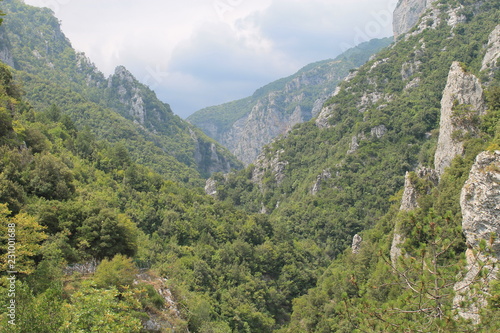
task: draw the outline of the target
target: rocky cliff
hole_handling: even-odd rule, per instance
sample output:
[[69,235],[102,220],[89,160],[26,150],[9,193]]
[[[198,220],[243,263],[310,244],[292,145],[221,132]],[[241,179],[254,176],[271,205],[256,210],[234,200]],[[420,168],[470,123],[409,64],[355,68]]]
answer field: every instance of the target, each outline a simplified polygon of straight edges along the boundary
[[496,68],[500,67],[498,61],[500,57],[500,25],[497,25],[489,37],[487,51],[483,60],[481,70],[488,70],[486,69],[492,70]]
[[491,247],[496,257],[500,259],[500,239],[492,235],[500,235],[500,151],[493,152],[484,152],[478,155],[470,173],[469,177],[462,190],[460,200],[463,218],[462,227],[469,247],[478,249],[481,240],[486,241]]
[[446,167],[450,165],[452,160],[455,156],[463,154],[463,145],[462,140],[466,135],[474,134],[478,115],[483,115],[486,109],[481,84],[479,80],[475,75],[466,72],[462,65],[458,62],[454,62],[451,67],[441,102],[441,114],[439,130],[439,137],[437,149],[435,155],[435,167],[439,174],[441,175]]
[[398,3],[393,16],[393,29],[395,38],[407,32],[417,24],[421,16],[431,5],[431,4],[437,0],[400,0]]
[[294,125],[307,121],[316,116],[320,112],[325,101],[334,94],[337,84],[349,74],[349,70],[363,64],[373,54],[390,43],[390,39],[370,41],[350,50],[333,60],[328,60],[308,65],[292,76],[274,82],[256,91],[253,96],[237,101],[201,110],[189,117],[188,121],[202,129],[205,133],[219,142],[227,148],[244,163],[248,165],[254,161],[260,153],[263,146],[269,143],[276,137],[289,131]]
[[[468,249],[466,254],[467,264],[467,270],[463,279],[454,286],[456,294],[454,301],[455,306],[459,309],[459,314],[463,317],[471,320],[477,324],[480,319],[480,309],[486,305],[485,295],[488,295],[490,281],[496,278],[499,269],[496,264],[500,258],[500,239],[496,236],[500,235],[500,151],[484,152],[478,155],[467,180],[461,192],[460,202],[463,218],[462,227],[467,243]],[[482,241],[491,249],[491,252],[480,251]]]

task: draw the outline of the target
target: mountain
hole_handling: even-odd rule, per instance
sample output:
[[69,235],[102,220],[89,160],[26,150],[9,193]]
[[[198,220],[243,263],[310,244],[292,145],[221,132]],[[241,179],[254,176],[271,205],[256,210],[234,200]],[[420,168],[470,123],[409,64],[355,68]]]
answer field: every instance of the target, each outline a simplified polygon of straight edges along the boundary
[[203,130],[205,134],[216,140],[226,147],[241,161],[247,165],[253,162],[261,151],[263,146],[269,143],[276,137],[287,132],[295,125],[309,120],[318,114],[323,104],[334,92],[337,85],[348,75],[349,71],[362,65],[374,54],[390,44],[392,39],[388,38],[363,43],[356,47],[349,50],[332,60],[326,60],[307,65],[296,73],[290,76],[271,83],[259,89],[250,97],[216,106],[209,107],[201,110],[188,117],[188,121]]
[[122,142],[136,159],[173,179],[182,179],[207,177],[215,171],[227,172],[232,168],[240,167],[239,162],[226,150],[194,127],[175,115],[168,104],[162,103],[150,89],[136,80],[131,73],[121,66],[117,67],[114,74],[107,79],[84,54],[76,52],[61,30],[60,25],[49,9],[42,9],[29,6],[18,0],[5,0],[2,5],[7,15],[0,31],[1,48],[0,55],[2,60],[14,68],[22,81],[26,92],[26,99],[35,106],[46,107],[53,104],[70,117],[81,128],[88,126],[93,134],[100,138],[105,138],[112,142]]
[[425,331],[452,332],[458,329],[489,332],[498,329],[498,323],[491,319],[492,313],[498,313],[498,269],[498,228],[499,207],[497,190],[499,137],[500,59],[498,31],[500,19],[500,4],[496,1],[400,1],[394,15],[396,43],[380,52],[341,83],[335,95],[326,101],[318,117],[295,127],[286,135],[266,146],[255,162],[243,171],[223,176],[215,175],[207,183],[206,192],[219,199],[247,210],[267,214],[278,231],[294,234],[297,240],[312,241],[330,261],[313,289],[295,300],[290,324],[281,332]]
[[[499,222],[500,218],[500,3],[495,0],[438,0],[425,8],[416,22],[399,35],[396,41],[349,75],[324,104],[317,117],[300,124],[265,147],[254,163],[241,170],[215,174],[206,181],[206,192],[189,178],[173,181],[154,169],[192,174],[194,170],[175,159],[149,161],[142,135],[151,134],[145,127],[161,110],[141,112],[139,97],[147,104],[127,71],[120,67],[111,79],[88,77],[89,82],[107,82],[103,85],[70,86],[62,71],[53,73],[50,66],[41,66],[37,57],[26,57],[25,68],[40,67],[29,74],[0,63],[0,297],[8,309],[0,313],[0,333],[77,332],[257,332],[261,333],[378,332],[496,332],[500,330]],[[401,0],[395,20],[410,15],[411,7]],[[0,46],[0,52],[15,63],[14,47]],[[28,21],[36,21],[39,11],[33,10]],[[114,106],[100,106],[107,97]],[[12,45],[17,41],[1,37]]]

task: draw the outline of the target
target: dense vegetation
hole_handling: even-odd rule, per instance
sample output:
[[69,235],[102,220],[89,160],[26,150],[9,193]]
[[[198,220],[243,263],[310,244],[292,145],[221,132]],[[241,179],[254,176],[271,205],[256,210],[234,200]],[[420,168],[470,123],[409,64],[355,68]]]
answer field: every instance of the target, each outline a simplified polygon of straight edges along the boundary
[[[451,35],[445,19],[438,27],[394,44],[357,71],[355,78],[343,84],[340,93],[328,102],[334,112],[328,128],[318,128],[313,121],[300,125],[267,148],[268,159],[278,158],[284,167],[277,171],[259,164],[225,176],[217,173],[217,198],[206,196],[198,184],[199,172],[176,159],[153,159],[156,145],[144,139],[144,134],[113,107],[103,107],[98,100],[99,87],[92,93],[54,84],[54,72],[30,68],[37,58],[27,44],[22,72],[0,64],[0,304],[10,304],[7,248],[10,225],[16,224],[16,327],[9,326],[7,312],[0,313],[0,332],[143,332],[150,318],[164,324],[163,331],[189,332],[419,332],[493,331],[500,329],[499,283],[493,284],[479,327],[457,317],[452,305],[452,286],[463,267],[465,244],[461,231],[461,217],[458,196],[476,155],[481,151],[500,148],[500,70],[492,78],[479,71],[488,35],[500,20],[500,5],[490,0],[476,6],[464,7],[468,20],[456,26]],[[466,138],[466,154],[454,161],[437,186],[419,180],[419,209],[409,212],[398,211],[404,174],[419,165],[432,167],[437,135],[440,100],[451,62],[457,60],[482,79],[487,89],[488,115],[476,120],[477,135]],[[396,224],[407,236],[400,264],[405,270],[396,272],[388,256]],[[419,85],[410,89],[400,71],[406,62],[419,61]],[[10,1],[27,19],[49,13]],[[357,254],[347,249],[355,232],[363,236],[363,245]],[[95,272],[76,273],[76,264],[98,262]],[[360,101],[369,93],[385,94],[385,98],[360,106]],[[172,292],[178,311],[158,292],[167,288]],[[371,135],[372,129],[383,124],[387,131],[382,137]],[[24,45],[20,41],[13,51]]]

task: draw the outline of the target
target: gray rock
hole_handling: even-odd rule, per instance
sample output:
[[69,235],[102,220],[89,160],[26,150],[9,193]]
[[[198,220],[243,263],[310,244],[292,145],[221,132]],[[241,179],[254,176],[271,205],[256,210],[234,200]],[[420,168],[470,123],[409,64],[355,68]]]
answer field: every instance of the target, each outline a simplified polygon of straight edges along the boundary
[[408,171],[405,176],[405,182],[403,196],[401,202],[400,210],[403,211],[410,211],[415,209],[418,208],[418,203],[417,201],[418,193],[414,185],[411,181],[410,174]]
[[273,176],[274,180],[279,186],[285,178],[285,169],[288,164],[288,161],[282,160],[280,155],[284,153],[284,150],[277,150],[274,155],[270,157],[266,157],[265,152],[261,153],[258,157],[255,162],[255,166],[252,175],[252,181],[256,184],[261,188],[263,187],[264,174],[269,170]]
[[205,188],[205,192],[206,194],[211,196],[214,197],[217,195],[217,182],[212,178],[210,178],[206,180]]
[[[412,181],[412,180],[408,171],[405,176],[405,182],[403,195],[400,207],[400,211],[410,211],[418,208],[418,196],[424,193],[418,193],[416,186]],[[396,225],[390,252],[391,261],[394,267],[397,265],[397,260],[401,255],[401,251],[400,247],[404,242],[406,238],[400,231],[400,226]],[[429,182],[429,187],[426,194],[429,194],[432,188],[438,185],[439,181],[439,176],[435,170],[425,167],[421,167],[415,171],[417,177],[421,179]]]
[[323,172],[319,175],[317,177],[316,181],[313,186],[311,190],[311,194],[314,195],[316,195],[321,189],[322,185],[324,181],[331,178],[332,177],[331,173],[327,170],[323,170]]
[[361,249],[362,241],[363,241],[361,236],[357,234],[353,237],[352,248],[352,253],[355,254],[359,253],[360,249]]
[[434,161],[436,169],[440,176],[455,157],[463,154],[463,142],[454,138],[454,134],[458,131],[471,133],[473,130],[468,122],[466,127],[454,117],[454,110],[458,105],[467,106],[471,112],[477,115],[483,115],[486,110],[481,84],[478,78],[470,73],[466,73],[458,62],[454,62],[451,67],[448,77],[447,84],[444,90],[441,105],[441,113],[438,143]]
[[[456,293],[453,304],[459,309],[459,315],[470,320],[477,325],[480,321],[480,310],[487,305],[486,296],[489,291],[489,283],[497,277],[499,269],[497,264],[500,257],[500,240],[491,236],[500,234],[500,151],[495,152],[484,152],[478,155],[469,175],[468,179],[462,189],[460,200],[463,218],[462,227],[469,248],[466,253],[467,265],[465,274],[462,280],[455,284],[454,289]],[[483,240],[493,251],[492,256],[479,252],[479,244]],[[478,286],[480,292],[473,291],[472,286]],[[466,306],[462,306],[465,300]]]
[[489,38],[487,51],[483,61],[481,71],[486,70],[489,68],[496,67],[496,63],[500,57],[500,25],[497,25],[496,27],[490,35]]
[[387,132],[388,130],[386,126],[382,124],[382,125],[377,126],[372,128],[371,131],[371,136],[379,139],[383,137]]
[[484,152],[478,155],[470,173],[469,178],[466,182],[462,190],[460,200],[463,218],[462,226],[468,245],[473,248],[478,248],[480,240],[484,240],[489,244],[491,244],[496,256],[500,258],[500,240],[498,236],[494,242],[490,242],[493,233],[500,236],[500,151],[494,152]]
[[400,0],[398,3],[393,16],[393,28],[395,40],[399,36],[407,32],[417,24],[421,16],[431,5],[431,4],[437,0]]

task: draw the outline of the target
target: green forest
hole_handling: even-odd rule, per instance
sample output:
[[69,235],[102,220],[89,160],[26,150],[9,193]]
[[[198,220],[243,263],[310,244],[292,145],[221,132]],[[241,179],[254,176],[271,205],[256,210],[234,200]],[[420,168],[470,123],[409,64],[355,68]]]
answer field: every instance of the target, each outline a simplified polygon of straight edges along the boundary
[[[324,104],[330,111],[326,125],[318,126],[315,119],[299,125],[266,147],[259,160],[245,169],[227,150],[178,117],[146,87],[127,77],[131,74],[121,67],[109,80],[86,58],[72,49],[51,11],[28,6],[18,0],[0,1],[3,20],[0,32],[0,51],[8,49],[14,62],[0,65],[0,333],[99,332],[302,333],[353,332],[494,332],[500,330],[500,281],[495,259],[475,261],[479,271],[469,284],[475,295],[455,304],[456,286],[467,272],[467,250],[477,258],[495,258],[496,234],[474,247],[467,243],[462,228],[461,192],[479,153],[500,151],[500,58],[489,69],[481,69],[490,34],[500,22],[499,1],[438,0],[439,20],[428,20],[401,37],[351,74],[352,78],[341,83],[339,93]],[[453,132],[453,139],[463,143],[463,154],[453,159],[438,181],[418,175],[417,168],[432,169],[439,136],[441,101],[452,62],[459,62],[464,72],[478,78],[484,90],[485,113],[476,116],[469,105],[454,105],[453,121],[468,130]],[[414,185],[418,206],[412,210],[400,210],[406,179]],[[145,104],[144,122],[138,125],[126,101],[139,93]],[[460,316],[459,311],[480,303],[477,320]],[[390,253],[395,235],[401,236],[400,255],[394,262]],[[447,22],[453,8],[464,19],[452,27]],[[217,192],[207,196],[203,185],[209,176]],[[408,63],[418,63],[418,69],[402,76]],[[351,247],[355,235],[363,240],[358,249]],[[129,83],[126,96],[119,95],[124,81]],[[50,36],[50,47],[43,46],[45,36]],[[375,128],[384,128],[383,135],[373,134]],[[493,165],[488,172],[499,174],[500,170]]]

